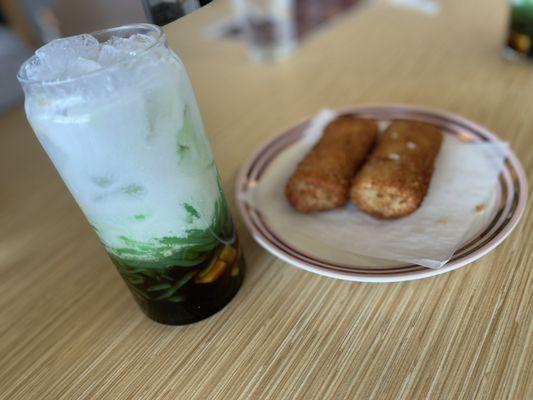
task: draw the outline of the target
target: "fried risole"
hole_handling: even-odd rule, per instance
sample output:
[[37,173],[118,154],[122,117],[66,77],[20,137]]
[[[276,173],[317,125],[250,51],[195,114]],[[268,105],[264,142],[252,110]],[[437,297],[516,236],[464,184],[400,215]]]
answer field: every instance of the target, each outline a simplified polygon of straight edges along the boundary
[[390,125],[368,161],[354,178],[350,193],[351,198],[360,210],[378,218],[391,219],[405,216],[415,211],[421,204],[427,192],[434,169],[434,164],[442,142],[442,133],[434,127],[428,124],[420,122],[397,120]]
[[369,153],[376,139],[378,128],[374,121],[368,120],[346,115],[337,118],[327,125],[321,139],[299,164],[287,184],[285,190],[286,196],[291,205],[299,212],[307,213],[328,210],[344,206],[349,197],[350,186],[352,178]]

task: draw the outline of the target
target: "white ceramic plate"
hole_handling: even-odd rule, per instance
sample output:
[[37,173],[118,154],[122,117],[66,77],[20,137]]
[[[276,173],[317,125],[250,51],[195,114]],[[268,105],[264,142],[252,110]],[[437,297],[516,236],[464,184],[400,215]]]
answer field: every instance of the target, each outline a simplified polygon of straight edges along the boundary
[[[301,140],[310,120],[306,120],[275,137],[263,145],[258,150],[242,168],[237,180],[237,201],[241,215],[256,241],[269,252],[287,262],[305,270],[330,277],[354,281],[377,282],[392,282],[419,279],[444,273],[460,268],[478,259],[492,250],[505,239],[517,224],[525,208],[527,193],[526,177],[520,163],[514,154],[510,149],[495,193],[490,203],[491,218],[463,243],[446,265],[439,269],[432,269],[417,265],[407,265],[361,256],[347,258],[339,256],[335,249],[330,249],[318,241],[308,240],[297,240],[285,232],[275,230],[259,212],[240,199],[250,185],[256,185],[268,169],[274,167],[273,160],[290,155],[291,146]],[[379,120],[406,119],[422,121],[435,125],[444,133],[479,142],[499,140],[495,134],[484,128],[459,116],[444,112],[420,107],[397,105],[382,105],[355,108],[341,111],[341,113]]]

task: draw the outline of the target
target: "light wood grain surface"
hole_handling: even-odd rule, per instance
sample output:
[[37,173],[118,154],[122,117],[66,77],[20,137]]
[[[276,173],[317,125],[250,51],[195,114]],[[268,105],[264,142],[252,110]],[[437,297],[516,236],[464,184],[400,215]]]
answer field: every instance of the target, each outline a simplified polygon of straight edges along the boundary
[[[493,252],[464,269],[429,279],[397,284],[361,284],[333,280],[304,272],[274,258],[254,243],[237,217],[249,271],[239,295],[220,313],[204,321],[185,327],[168,327],[151,322],[142,314],[26,123],[22,107],[0,117],[0,399],[260,399],[533,399],[533,214],[529,206],[518,228]],[[219,1],[167,27],[170,45],[181,57],[190,73],[228,195],[232,199],[234,180],[239,167],[260,142],[323,107],[340,107],[379,102],[402,102],[437,107],[464,115],[498,132],[511,145],[523,163],[531,186],[533,175],[533,66],[506,63],[500,56],[507,18],[507,2],[494,0],[446,0],[439,16],[429,16],[409,10],[380,5],[352,14],[308,40],[292,58],[275,65],[251,65],[240,43],[210,41],[204,37],[204,28],[228,13],[227,2]]]

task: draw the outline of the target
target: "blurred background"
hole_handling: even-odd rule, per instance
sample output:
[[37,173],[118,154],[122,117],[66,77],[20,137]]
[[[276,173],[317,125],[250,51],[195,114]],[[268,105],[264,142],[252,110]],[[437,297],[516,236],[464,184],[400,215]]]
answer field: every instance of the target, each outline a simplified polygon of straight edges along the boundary
[[[215,0],[0,0],[0,113],[22,102],[22,92],[16,78],[17,71],[22,62],[30,56],[36,48],[58,38],[136,22],[148,22],[163,26],[207,5]],[[277,61],[291,54],[312,34],[322,27],[331,26],[335,19],[360,8],[384,3],[393,7],[406,7],[415,12],[424,14],[430,18],[437,16],[448,6],[453,7],[447,0],[230,0],[233,11],[231,15],[223,15],[204,30],[205,36],[212,40],[228,40],[239,41],[246,46],[250,61],[263,63]],[[533,0],[499,0],[508,4],[509,16],[508,34],[503,51],[505,58],[521,61],[533,59]]]

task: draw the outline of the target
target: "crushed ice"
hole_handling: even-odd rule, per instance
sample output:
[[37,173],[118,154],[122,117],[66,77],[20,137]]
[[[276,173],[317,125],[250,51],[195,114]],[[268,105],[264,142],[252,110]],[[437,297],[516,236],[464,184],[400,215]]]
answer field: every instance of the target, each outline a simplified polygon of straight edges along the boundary
[[113,36],[103,43],[98,42],[96,38],[89,34],[84,34],[65,38],[57,39],[41,47],[35,52],[35,56],[24,67],[24,71],[28,79],[46,81],[70,79],[111,65],[129,58],[135,57],[138,53],[154,44],[157,40],[150,35],[136,34],[126,38]]

